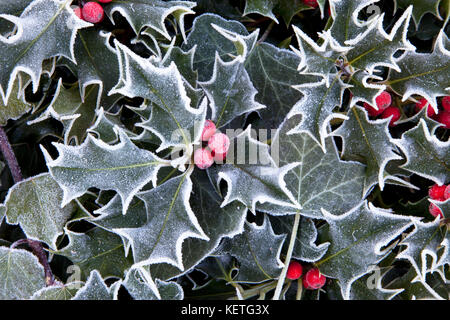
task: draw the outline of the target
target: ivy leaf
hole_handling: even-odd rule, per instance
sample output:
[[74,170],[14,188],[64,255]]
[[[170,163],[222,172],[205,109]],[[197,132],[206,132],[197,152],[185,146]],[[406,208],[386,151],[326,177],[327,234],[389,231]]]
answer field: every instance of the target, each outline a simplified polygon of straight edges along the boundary
[[441,19],[439,12],[439,5],[442,0],[395,0],[394,2],[396,7],[404,9],[412,5],[413,11],[412,9],[412,14],[413,20],[417,28],[423,16],[427,13],[431,13],[437,17]]
[[39,291],[35,292],[31,298],[31,300],[71,300],[75,295],[79,288],[83,286],[84,282],[73,282],[66,284],[58,284],[40,289]]
[[320,240],[330,242],[327,253],[320,261],[316,263],[321,273],[329,277],[338,279],[342,295],[344,299],[349,299],[350,291],[353,282],[370,271],[370,266],[376,265],[380,261],[387,255],[392,248],[381,249],[393,240],[412,224],[410,217],[395,215],[364,202],[357,208],[344,215],[338,216],[333,215],[323,210],[324,217],[330,226],[323,233]]
[[63,233],[63,227],[74,211],[75,207],[74,203],[68,203],[65,207],[60,207],[63,193],[53,178],[48,173],[44,173],[19,182],[10,188],[5,200],[6,214],[7,220],[9,224],[19,224],[27,237],[28,238],[45,242],[52,248],[56,248],[56,241],[59,235]]
[[386,179],[395,179],[386,170],[386,165],[393,160],[401,160],[402,158],[395,153],[395,144],[389,133],[388,128],[389,119],[385,119],[373,121],[369,120],[368,116],[364,109],[354,106],[348,111],[348,119],[332,134],[343,137],[343,148],[342,157],[347,160],[358,160],[364,162],[366,166],[364,194],[377,182],[383,190]]
[[425,281],[427,271],[427,255],[431,256],[434,266],[438,259],[437,251],[445,235],[444,231],[440,228],[440,221],[437,217],[433,222],[425,223],[418,221],[413,221],[415,229],[399,244],[406,246],[407,248],[401,252],[397,257],[399,259],[407,259],[411,264],[417,273],[421,281]]
[[400,50],[412,51],[416,48],[407,40],[407,33],[411,15],[412,8],[410,6],[396,22],[392,28],[390,34],[387,34],[383,28],[384,14],[372,22],[368,27],[366,31],[355,38],[344,43],[353,47],[346,55],[348,62],[352,67],[373,73],[377,67],[382,66],[390,68],[400,72],[400,68],[398,67],[394,58],[394,54]]
[[139,193],[137,197],[145,202],[147,213],[147,220],[145,224],[136,228],[115,228],[113,231],[128,239],[132,247],[134,260],[139,266],[165,262],[174,266],[183,271],[184,269],[182,258],[182,244],[185,239],[191,237],[199,238],[205,240],[210,240],[201,228],[196,217],[189,204],[189,199],[192,188],[192,183],[189,170],[183,174],[167,181],[151,190]]
[[230,146],[226,161],[223,165],[212,167],[209,170],[212,175],[218,177],[217,186],[222,179],[226,181],[228,186],[227,192],[221,205],[223,207],[236,200],[248,207],[255,214],[256,202],[263,203],[268,202],[274,204],[291,207],[293,210],[299,207],[289,190],[287,190],[284,178],[288,171],[300,163],[290,163],[280,168],[276,166],[274,161],[269,153],[269,146],[252,138],[251,125],[246,130],[238,135],[236,139],[237,152],[234,151],[234,146]]
[[342,0],[329,0],[331,14],[333,22],[329,30],[330,30],[332,36],[339,44],[344,45],[347,41],[355,38],[366,29],[364,28],[369,22],[359,20],[358,17],[359,12],[364,8],[380,0],[364,0],[360,1]]
[[[314,218],[322,218],[321,208],[336,214],[343,214],[358,205],[364,197],[365,167],[358,162],[346,162],[339,159],[336,147],[331,139],[327,139],[325,145],[325,153],[320,147],[307,133],[289,134],[290,130],[297,124],[297,117],[292,117],[283,123],[272,141],[271,148],[277,150],[280,166],[296,162],[300,164],[285,175],[286,185],[302,208],[300,211],[302,215]],[[274,215],[289,214],[295,214],[296,210],[288,207],[274,206],[270,204],[257,207],[258,209]]]
[[181,300],[185,297],[181,286],[175,282],[166,282],[158,279],[154,282],[151,277],[149,272],[148,272],[143,268],[131,268],[127,273],[125,279],[122,284],[127,290],[130,295],[136,300]]
[[402,96],[402,101],[405,101],[413,95],[419,95],[425,98],[430,104],[436,112],[438,111],[436,98],[439,96],[444,96],[448,95],[450,79],[450,52],[445,48],[444,41],[448,41],[447,37],[442,29],[436,40],[433,52],[431,54],[425,53],[407,52],[395,61],[402,72],[391,69],[386,84],[390,86],[396,93]]
[[45,279],[44,270],[42,266],[34,255],[28,251],[8,248],[6,247],[0,246],[0,289],[0,300],[20,300],[29,299],[33,294],[33,293],[46,286]]
[[225,239],[217,251],[217,255],[229,254],[236,258],[239,263],[239,270],[234,282],[257,283],[272,279],[277,278],[283,265],[279,258],[281,249],[286,236],[284,235],[277,235],[274,233],[269,220],[266,215],[261,226],[251,223],[246,223],[242,234],[238,235],[231,239]]
[[113,284],[108,288],[101,276],[97,270],[93,270],[90,274],[85,284],[75,295],[72,300],[116,300],[115,298],[120,286],[121,280]]
[[124,215],[133,196],[144,186],[151,181],[156,185],[157,173],[160,167],[167,163],[150,152],[135,146],[122,130],[118,129],[118,133],[121,143],[111,146],[89,135],[82,145],[74,147],[56,143],[54,145],[59,153],[59,157],[53,161],[44,148],[50,173],[64,191],[62,206],[82,195],[90,188],[95,187],[104,190],[115,190],[121,196],[123,207],[122,211]]
[[[0,37],[0,63],[2,67],[0,74],[0,93],[5,104],[7,104],[16,77],[19,71],[23,71],[30,76],[33,84],[33,91],[36,92],[38,88],[40,76],[42,72],[42,63],[45,59],[60,55],[75,61],[73,50],[73,46],[77,30],[92,25],[76,17],[73,11],[70,7],[71,1],[69,0],[62,1],[58,0],[35,0],[24,10],[20,17],[2,14],[0,17],[12,22],[17,26],[18,30],[17,34],[10,38],[6,38]],[[39,15],[39,19],[34,18]]]
[[267,17],[271,19],[278,24],[279,23],[273,12],[273,9],[276,5],[278,1],[276,0],[247,0],[245,4],[245,6],[243,14],[244,16],[253,13],[259,14],[263,16]]
[[30,111],[32,107],[30,103],[26,102],[24,94],[23,81],[21,75],[19,74],[14,81],[12,88],[11,95],[9,99],[7,106],[0,100],[0,125],[5,126],[8,120],[12,119],[16,120],[26,113]]
[[294,86],[297,90],[301,91],[304,95],[303,99],[297,102],[289,113],[288,118],[298,114],[302,114],[302,118],[299,124],[289,132],[291,134],[305,132],[309,134],[322,148],[325,152],[325,139],[328,134],[327,128],[331,119],[336,118],[342,118],[342,116],[332,112],[334,108],[341,105],[344,91],[348,86],[342,82],[338,74],[332,74],[329,81],[323,80],[319,83]]
[[120,64],[120,79],[116,87],[111,90],[110,94],[115,93],[119,93],[129,97],[141,97],[149,100],[154,103],[150,119],[137,125],[150,131],[158,136],[162,142],[157,152],[174,146],[188,147],[191,143],[199,140],[203,128],[203,124],[206,114],[206,102],[202,103],[199,109],[195,109],[191,107],[191,100],[187,95],[186,90],[183,84],[183,79],[176,66],[173,62],[166,68],[155,67],[150,61],[137,55],[125,46],[116,41],[115,43]]
[[105,7],[105,11],[113,22],[113,13],[118,12],[127,19],[136,34],[139,34],[144,27],[149,27],[158,32],[165,37],[170,40],[171,37],[165,25],[165,21],[169,15],[173,15],[179,23],[182,34],[184,35],[184,16],[187,14],[191,14],[195,13],[191,9],[196,6],[196,2],[182,1],[171,1],[149,0],[130,0],[126,1],[115,1],[106,6]]
[[402,150],[406,157],[407,161],[400,167],[402,168],[436,182],[440,185],[445,184],[450,178],[450,163],[449,165],[450,153],[449,147],[450,145],[450,141],[444,142],[438,140],[435,136],[430,133],[424,120],[422,118],[417,126],[404,133],[400,139],[393,141]]
[[113,233],[107,231],[100,228],[94,228],[84,233],[78,233],[66,230],[69,240],[69,244],[55,253],[64,256],[71,260],[73,264],[80,267],[82,279],[86,279],[89,275],[91,271],[96,270],[104,277],[123,277],[124,271],[132,266],[133,262],[131,256],[126,257],[123,243],[119,237]]
[[[3,220],[4,215],[5,216],[6,211],[6,207],[2,204],[0,204],[0,225]],[[1,167],[3,165],[1,164],[0,164]]]

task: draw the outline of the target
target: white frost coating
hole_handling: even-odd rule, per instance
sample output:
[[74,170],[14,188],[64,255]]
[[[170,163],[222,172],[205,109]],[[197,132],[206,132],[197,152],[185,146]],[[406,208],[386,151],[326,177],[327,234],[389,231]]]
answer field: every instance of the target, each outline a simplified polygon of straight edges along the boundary
[[128,270],[125,278],[123,283],[125,287],[130,280],[130,279],[133,275],[133,271],[135,271],[143,278],[145,282],[142,284],[145,284],[153,293],[157,298],[157,299],[161,300],[161,296],[157,286],[153,280],[149,272],[148,272],[142,267],[140,267],[135,265],[130,269]]
[[[372,20],[366,21],[362,21],[358,19],[359,12],[365,7],[380,1],[381,0],[362,0],[358,5],[352,14],[352,22],[357,26],[361,28],[365,26],[370,23],[371,23]],[[346,0],[329,0],[331,16],[332,16],[333,20],[336,20],[336,6],[343,2],[348,1]],[[376,18],[377,16],[373,17]]]
[[371,74],[366,74],[363,78],[361,83],[362,83],[365,88],[374,89],[378,89],[378,93],[373,97],[372,101],[369,101],[363,98],[357,96],[353,96],[353,97],[350,101],[349,105],[349,109],[356,105],[357,102],[365,102],[372,106],[375,110],[379,110],[376,101],[376,97],[380,95],[382,92],[386,90],[386,85],[382,84],[372,83],[368,83],[367,80],[369,79],[381,81],[383,80],[383,78],[379,76]]
[[237,49],[238,53],[241,49],[242,53],[238,55],[241,56],[242,62],[246,59],[248,55],[253,49],[256,43],[259,33],[259,29],[255,30],[251,34],[244,36],[228,30],[221,27],[215,24],[211,24],[212,28],[214,28],[217,32],[230,41],[234,43]]
[[[440,300],[448,300],[448,298],[444,298],[439,295],[429,284],[424,281],[418,276],[411,281],[411,283],[415,283],[420,282],[424,287],[435,299]],[[412,300],[416,300],[417,299],[413,294],[412,299]]]
[[111,288],[108,288],[97,270],[92,270],[85,284],[75,295],[71,300],[83,300],[87,299],[91,300],[103,300],[109,297],[112,299],[114,295],[114,292],[112,292]]
[[[143,234],[150,231],[146,225],[140,228],[114,228],[112,231],[128,239],[133,249],[133,254],[135,263],[134,266],[139,267],[153,264],[166,263],[174,266],[184,272],[184,268],[182,258],[182,245],[185,239],[191,237],[209,241],[209,237],[205,234],[189,204],[190,195],[192,191],[192,182],[190,178],[193,169],[192,167],[184,173],[185,177],[181,187],[180,193],[183,207],[189,219],[190,226],[180,226],[181,230],[183,227],[185,230],[176,235],[175,247],[171,246],[171,243],[167,244],[171,247],[161,247],[158,251],[158,246],[161,239],[158,237],[156,243],[143,244],[147,249],[152,248],[150,255],[147,259],[140,259],[136,249],[138,244],[136,240],[141,241],[147,240],[142,238]],[[159,198],[151,203],[145,202],[147,209],[148,215],[151,216],[158,214],[164,214],[161,209],[157,212],[151,212],[149,205],[161,205]],[[171,226],[169,220],[162,228],[168,228]],[[159,186],[163,188],[174,178]],[[146,193],[158,192],[157,187]],[[177,233],[176,231],[170,230],[161,230],[161,231]],[[162,203],[175,206],[175,203]],[[175,223],[172,227],[178,227]],[[176,203],[180,197],[177,196]],[[171,257],[174,253],[175,257]]]
[[[0,35],[0,52],[4,49],[4,45],[11,48],[20,46],[27,42],[31,43],[37,39],[28,39],[32,36],[41,37],[44,30],[53,24],[61,26],[67,29],[61,30],[61,34],[65,32],[69,41],[68,54],[58,47],[62,44],[47,43],[37,52],[33,50],[34,54],[29,55],[25,49],[18,54],[24,54],[15,65],[10,74],[6,91],[4,87],[0,84],[0,94],[5,105],[7,105],[14,81],[14,80],[21,71],[27,74],[31,77],[33,92],[37,92],[42,71],[42,62],[44,59],[59,55],[67,58],[76,63],[74,55],[74,46],[77,30],[93,25],[78,18],[70,7],[71,0],[35,0],[25,9],[19,18],[9,15],[0,15],[0,19],[2,18],[10,21],[16,25],[18,31],[17,35],[7,39]],[[35,16],[46,17],[41,21],[36,20]],[[55,12],[48,12],[52,10]]]

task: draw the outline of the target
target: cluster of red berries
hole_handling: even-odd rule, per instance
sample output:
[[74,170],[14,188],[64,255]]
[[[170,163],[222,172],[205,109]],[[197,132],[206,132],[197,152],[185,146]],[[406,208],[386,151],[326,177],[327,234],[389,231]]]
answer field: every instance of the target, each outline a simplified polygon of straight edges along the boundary
[[441,110],[438,109],[439,112],[437,114],[435,111],[430,105],[428,101],[424,98],[422,98],[416,103],[415,107],[415,111],[418,112],[424,108],[425,106],[427,109],[427,116],[432,119],[444,125],[446,129],[450,129],[450,96],[445,96],[442,100],[440,105],[442,106]]
[[364,108],[368,111],[369,116],[374,117],[380,117],[384,119],[387,118],[392,117],[389,123],[389,127],[395,126],[397,121],[401,118],[401,112],[397,107],[392,104],[392,98],[388,91],[384,91],[376,97],[376,104],[379,110],[377,110],[372,106],[364,102]]
[[[448,185],[444,185],[440,186],[436,184],[430,188],[428,193],[430,198],[434,200],[441,201],[445,201],[450,198],[450,184]],[[429,210],[430,214],[434,216],[435,217],[440,216],[440,218],[443,218],[443,214],[440,208],[435,205],[436,204],[430,203]]]
[[216,161],[216,163],[223,163],[226,157],[228,150],[230,146],[230,140],[227,135],[217,131],[215,124],[210,120],[206,120],[201,136],[201,140],[207,142],[207,147],[195,150],[194,155],[194,162],[198,168],[205,169],[209,167]]
[[[302,280],[303,286],[305,289],[312,290],[320,289],[325,285],[326,281],[326,277],[320,273],[319,268],[313,268],[308,270]],[[295,280],[301,277],[303,273],[303,267],[299,262],[295,261],[291,261],[288,268],[286,277],[291,280]]]
[[[98,23],[102,21],[104,17],[104,12],[103,8],[99,3],[92,1],[85,3],[82,8],[81,8],[77,6],[73,8],[74,11],[78,18],[91,23]],[[112,1],[113,0],[97,0],[101,3],[108,3]]]

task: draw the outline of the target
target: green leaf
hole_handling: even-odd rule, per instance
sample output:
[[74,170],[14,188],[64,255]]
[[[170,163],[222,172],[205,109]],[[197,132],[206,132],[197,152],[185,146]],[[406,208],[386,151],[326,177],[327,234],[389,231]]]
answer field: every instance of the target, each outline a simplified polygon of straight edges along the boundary
[[33,293],[46,286],[45,280],[44,269],[35,256],[28,251],[8,248],[4,247],[0,247],[0,289],[0,300],[20,300],[29,299],[33,294]]
[[86,130],[90,133],[96,133],[97,138],[109,144],[113,144],[118,142],[119,138],[117,131],[115,128],[118,127],[122,130],[129,136],[131,140],[135,140],[139,138],[133,133],[124,126],[120,120],[120,111],[116,114],[112,114],[104,111],[102,107],[96,111],[96,122]]
[[[70,7],[71,0],[34,0],[19,17],[9,15],[3,15],[3,18],[15,24],[18,29],[18,33],[11,38],[7,38],[0,37],[0,65],[2,65],[0,73],[0,93],[5,104],[7,104],[16,77],[19,71],[23,71],[30,76],[33,84],[33,91],[37,91],[42,70],[42,63],[45,59],[60,55],[64,56],[74,61],[73,46],[77,30],[91,25],[76,17],[73,11]],[[39,19],[35,18],[37,15]]]
[[423,16],[427,13],[431,13],[440,19],[441,19],[439,12],[439,5],[442,0],[395,0],[394,2],[396,7],[404,9],[410,7],[412,4],[412,14],[413,20],[417,28]]
[[75,295],[78,290],[83,286],[84,282],[73,282],[63,285],[62,283],[61,285],[57,284],[49,287],[45,287],[34,293],[30,300],[71,300]]
[[117,294],[120,286],[121,280],[117,281],[108,288],[98,271],[93,270],[90,274],[85,284],[75,295],[72,300],[116,300]]
[[405,101],[413,95],[419,95],[425,98],[437,113],[437,103],[436,98],[439,96],[447,96],[450,85],[450,52],[444,47],[444,41],[448,41],[447,37],[442,29],[436,40],[433,53],[425,53],[407,52],[395,61],[402,72],[391,69],[386,84],[390,86],[395,92],[403,97],[401,101]]
[[243,14],[244,16],[249,14],[254,13],[262,15],[271,19],[278,24],[279,23],[277,19],[273,13],[273,9],[277,4],[278,0],[247,0],[245,4],[245,6]]
[[442,142],[429,132],[429,129],[422,118],[417,126],[404,133],[400,139],[394,141],[403,152],[405,154],[407,161],[400,167],[402,168],[436,182],[440,185],[445,184],[450,178],[450,165],[449,161],[450,157],[450,141]]
[[47,162],[50,172],[53,177],[64,191],[63,206],[72,200],[84,194],[90,188],[95,187],[104,190],[115,190],[121,196],[123,207],[123,214],[125,214],[133,196],[144,186],[151,181],[155,186],[158,169],[167,163],[149,151],[136,147],[122,130],[118,129],[118,134],[120,138],[120,143],[113,146],[108,145],[89,134],[82,145],[74,147],[56,143],[54,145],[60,154],[56,160],[51,159],[50,155],[46,154]]
[[[289,26],[293,17],[302,11],[307,10],[313,9],[313,8],[305,4],[304,4],[303,0],[278,0],[277,7],[276,5],[275,12],[277,13],[282,17],[287,27],[288,26]],[[319,1],[317,2],[322,2],[323,1]],[[320,7],[320,3],[319,4]]]
[[394,179],[386,170],[386,166],[390,161],[403,159],[394,152],[395,148],[394,140],[392,139],[388,130],[389,119],[385,119],[373,121],[369,120],[368,116],[364,109],[354,106],[348,111],[348,118],[337,130],[333,131],[333,135],[341,136],[343,139],[343,146],[342,157],[346,160],[356,160],[366,164],[364,194],[375,184],[379,184],[381,189],[384,189],[385,180],[389,178]]
[[47,172],[24,180],[14,185],[9,191],[5,201],[7,222],[14,225],[19,223],[27,238],[33,239],[45,242],[52,248],[56,248],[56,241],[59,235],[63,234],[63,227],[71,216],[74,211],[75,207],[74,203],[69,203],[63,207],[60,206],[63,197],[63,193],[53,178]]
[[119,93],[129,97],[141,97],[149,100],[154,103],[150,119],[137,125],[150,131],[158,136],[162,142],[157,152],[170,147],[180,146],[188,149],[190,144],[199,140],[203,128],[203,124],[206,114],[206,100],[204,100],[200,108],[196,109],[191,106],[191,100],[187,95],[181,75],[173,61],[168,68],[155,67],[150,61],[139,56],[123,45],[116,41],[115,43],[120,63],[120,70],[121,74],[119,82],[116,86],[110,93]]
[[[357,206],[364,197],[365,167],[358,162],[346,162],[339,159],[336,147],[331,139],[327,139],[325,144],[326,152],[306,133],[290,134],[290,130],[297,124],[296,116],[284,122],[273,139],[271,146],[272,150],[277,149],[280,165],[285,165],[296,162],[300,164],[287,173],[284,179],[288,189],[301,206],[300,213],[305,216],[316,218],[322,218],[321,208],[336,214],[342,214]],[[296,214],[296,209],[285,207],[269,205],[258,206],[258,209],[274,215],[289,214]]]
[[174,266],[183,271],[184,267],[182,260],[182,244],[186,238],[193,237],[205,240],[210,240],[201,228],[196,217],[189,204],[189,199],[192,189],[192,182],[190,176],[190,170],[181,175],[173,178],[150,190],[139,193],[137,197],[145,203],[147,214],[147,221],[141,226],[133,228],[114,228],[113,231],[128,239],[132,248],[134,260],[139,266],[165,262]]
[[237,275],[234,279],[235,282],[257,283],[272,279],[277,278],[283,265],[279,257],[282,246],[286,236],[284,235],[277,235],[274,233],[269,220],[267,216],[265,216],[263,224],[259,226],[255,224],[246,223],[244,229],[244,233],[238,235],[231,239],[225,239],[217,251],[217,255],[229,254],[236,258],[239,264],[239,270]]
[[387,211],[377,208],[364,202],[355,210],[353,210],[344,215],[336,216],[324,211],[323,214],[329,225],[322,233],[320,239],[322,242],[326,241],[330,242],[326,255],[316,264],[321,272],[328,277],[338,279],[342,295],[344,299],[349,299],[350,291],[353,282],[367,273],[371,271],[371,266],[375,265],[385,257],[392,248],[382,248],[397,237],[412,224],[411,219],[408,217],[392,214]]
[[22,76],[18,75],[14,82],[12,89],[11,95],[7,105],[3,104],[2,100],[0,100],[0,125],[5,126],[8,120],[13,119],[17,119],[26,113],[31,110],[32,106],[25,100],[23,84]]
[[73,264],[79,267],[81,272],[82,280],[85,280],[89,275],[91,271],[95,270],[100,273],[103,277],[122,277],[125,271],[132,266],[133,260],[131,256],[126,257],[124,247],[120,237],[115,234],[97,227],[90,230],[84,233],[78,233],[66,230],[69,240],[69,244],[63,248],[54,253],[64,256],[71,260]]
[[349,85],[352,85],[349,89],[352,95],[350,103],[350,108],[354,106],[358,102],[363,102],[367,103],[372,106],[376,106],[376,97],[386,90],[386,86],[381,84],[376,83],[376,84],[367,81],[374,80],[382,80],[382,78],[371,74],[363,70],[359,70],[352,74],[349,80]]
[[[0,14],[6,14],[16,16],[20,16],[25,9],[33,0],[5,0],[0,3]],[[13,30],[13,25],[6,20],[0,19],[0,34],[5,35]]]

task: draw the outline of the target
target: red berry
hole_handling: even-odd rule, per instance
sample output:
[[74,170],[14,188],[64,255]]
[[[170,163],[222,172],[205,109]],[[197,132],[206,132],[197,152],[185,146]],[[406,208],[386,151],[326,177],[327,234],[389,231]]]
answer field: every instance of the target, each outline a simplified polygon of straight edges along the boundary
[[82,9],[80,7],[76,6],[72,8],[74,9],[73,10],[76,16],[80,19],[84,20],[82,14]]
[[95,2],[88,2],[83,6],[82,11],[82,15],[85,21],[87,21],[93,23],[98,23],[102,21],[104,17],[104,11],[101,5]]
[[287,272],[286,277],[291,280],[295,280],[301,277],[303,270],[302,266],[299,262],[295,261],[291,261],[288,268]]
[[450,198],[450,185],[447,185],[444,192],[444,200],[446,200]]
[[444,112],[440,112],[436,117],[435,120],[440,123],[444,124],[443,128],[450,129],[450,112],[448,111],[442,111]]
[[201,149],[197,149],[194,153],[194,162],[199,169],[205,169],[211,166],[214,162],[213,157],[211,153],[208,149],[204,148],[199,148]]
[[303,0],[303,3],[308,6],[315,8],[319,5],[318,4],[317,0]]
[[211,137],[208,142],[208,146],[212,151],[215,154],[226,154],[230,146],[230,141],[227,135],[219,132],[217,133],[216,133],[212,136]]
[[440,216],[442,219],[443,217],[443,215],[441,209],[434,204],[432,203],[430,203],[429,207],[429,211],[431,215],[435,217]]
[[109,3],[113,0],[98,0],[99,2],[104,3]]
[[367,111],[370,117],[376,117],[380,115],[384,110],[385,109],[380,109],[376,110],[375,108],[370,105],[366,103],[363,103],[364,107]]
[[318,269],[317,268],[313,268],[308,271],[305,275],[303,279],[303,285],[305,289],[314,290],[323,287],[326,281],[326,277],[322,275]]
[[223,154],[217,153],[212,152],[213,157],[215,162],[219,164],[223,164],[226,158],[227,154],[228,153],[221,153]]
[[387,91],[383,91],[380,95],[377,96],[375,100],[378,108],[383,110],[387,108],[391,105],[392,101],[391,95]]
[[400,119],[401,115],[401,114],[400,110],[397,107],[391,106],[387,108],[386,108],[381,115],[381,118],[385,119],[386,118],[392,117],[389,123],[390,128],[391,127],[395,126],[395,122]]
[[201,140],[204,141],[208,141],[212,135],[216,132],[216,127],[213,121],[209,120],[206,120],[204,126],[202,133]]
[[444,185],[440,186],[436,184],[434,184],[429,190],[428,194],[431,199],[441,201],[445,200],[444,196],[446,188],[446,186]]
[[436,113],[429,103],[425,98],[422,98],[419,100],[420,101],[416,103],[415,108],[416,113],[423,109],[426,105],[427,109],[427,116],[430,118],[437,114]]
[[450,96],[445,96],[442,100],[441,104],[442,104],[443,109],[448,112],[450,112]]

